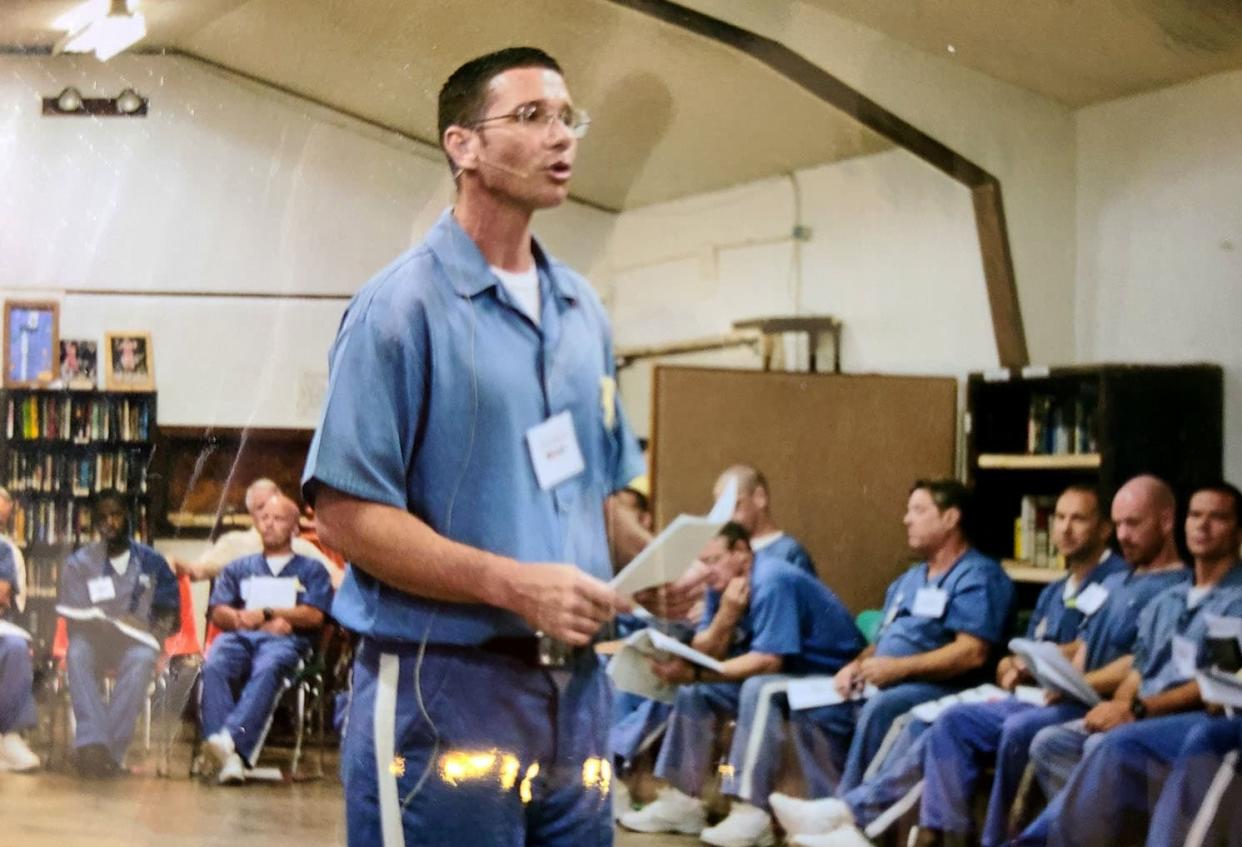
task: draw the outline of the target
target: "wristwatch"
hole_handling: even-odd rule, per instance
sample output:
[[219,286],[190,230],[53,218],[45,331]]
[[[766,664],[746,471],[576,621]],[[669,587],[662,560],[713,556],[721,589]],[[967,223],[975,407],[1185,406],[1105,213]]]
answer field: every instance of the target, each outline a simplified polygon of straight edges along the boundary
[[1143,720],[1147,715],[1148,711],[1146,706],[1142,699],[1136,696],[1132,700],[1130,704],[1130,712],[1136,720]]
[[274,610],[270,607],[266,607],[262,609],[263,618],[265,623],[272,621],[275,616]]

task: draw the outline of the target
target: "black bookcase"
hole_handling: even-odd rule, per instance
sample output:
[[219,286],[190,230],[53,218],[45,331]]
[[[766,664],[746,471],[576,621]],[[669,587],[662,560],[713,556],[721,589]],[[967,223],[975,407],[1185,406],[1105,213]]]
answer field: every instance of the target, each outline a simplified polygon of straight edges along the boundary
[[1221,476],[1223,445],[1223,373],[1218,365],[1107,365],[996,371],[969,375],[967,387],[967,469],[976,493],[979,519],[974,530],[978,547],[1003,560],[1015,580],[1046,583],[1057,578],[1056,567],[1034,567],[1029,558],[1015,559],[1016,524],[1023,516],[1023,498],[1052,498],[1074,480],[1095,484],[1107,499],[1122,482],[1139,473],[1154,473],[1172,484],[1184,511],[1186,495],[1195,484]]
[[17,501],[11,534],[25,555],[27,566],[27,595],[26,622],[42,651],[49,648],[55,627],[54,607],[61,564],[73,550],[95,538],[92,498],[100,491],[113,487],[127,499],[134,536],[150,542],[150,500],[148,475],[156,431],[157,398],[155,392],[103,392],[99,391],[13,388],[0,392],[4,439],[0,444],[0,480]]

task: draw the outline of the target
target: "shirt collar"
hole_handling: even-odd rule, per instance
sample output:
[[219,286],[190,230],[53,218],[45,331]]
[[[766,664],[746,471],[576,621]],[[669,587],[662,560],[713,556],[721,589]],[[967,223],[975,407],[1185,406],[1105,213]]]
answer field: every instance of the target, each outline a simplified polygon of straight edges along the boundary
[[[451,208],[444,211],[426,237],[425,242],[443,266],[456,293],[469,299],[499,284],[476,243],[464,231],[454,217]],[[532,235],[532,247],[537,270],[550,281],[552,291],[561,299],[572,302],[577,299],[575,293],[553,268],[549,257],[537,238]]]

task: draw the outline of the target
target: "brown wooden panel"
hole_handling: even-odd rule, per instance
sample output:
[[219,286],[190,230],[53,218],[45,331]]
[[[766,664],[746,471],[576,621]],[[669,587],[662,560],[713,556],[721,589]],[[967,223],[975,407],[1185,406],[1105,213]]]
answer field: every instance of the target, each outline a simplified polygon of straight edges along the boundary
[[909,485],[918,477],[945,477],[953,475],[956,438],[956,380],[949,378],[759,372],[658,366],[653,381],[652,478],[656,521],[661,527],[679,512],[704,513],[710,506],[711,488],[721,469],[740,461],[758,466],[770,479],[774,517],[779,524],[805,544],[815,559],[820,575],[854,612],[880,605],[885,587],[911,562],[902,521]]

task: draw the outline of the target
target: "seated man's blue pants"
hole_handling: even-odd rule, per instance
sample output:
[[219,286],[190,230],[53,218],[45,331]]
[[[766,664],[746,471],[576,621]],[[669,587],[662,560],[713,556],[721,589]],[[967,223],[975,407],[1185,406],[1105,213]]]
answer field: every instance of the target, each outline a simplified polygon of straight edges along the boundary
[[850,808],[858,828],[865,828],[908,795],[918,786],[923,776],[924,758],[930,724],[913,717],[902,729],[875,774],[844,794],[840,797]]
[[[851,702],[794,712],[791,718],[792,730],[800,764],[806,777],[809,796],[816,797],[845,794],[859,785],[869,764],[879,750],[894,720],[918,704],[944,696],[956,689],[942,684],[920,682],[907,682],[885,689],[863,702]],[[843,762],[840,754],[846,748]],[[839,781],[833,778],[840,772]]]
[[397,847],[403,845],[486,845],[496,847],[610,847],[613,837],[609,791],[613,775],[607,745],[611,693],[607,678],[594,656],[583,654],[569,670],[547,670],[480,648],[429,644],[420,663],[417,644],[384,645],[363,638],[355,658],[352,695],[342,747],[341,772],[344,783],[349,847]]
[[1197,847],[1201,845],[1225,845],[1229,847],[1242,847],[1242,753],[1242,718],[1205,717],[1186,736],[1156,805],[1152,818],[1146,847]]
[[1109,847],[1143,843],[1149,826],[1151,813],[1172,764],[1189,732],[1203,716],[1199,711],[1124,724],[1107,732],[1091,734],[1081,761],[1073,770],[1069,780],[1044,811],[1014,843],[1018,845],[1057,845],[1061,847]]
[[0,636],[0,735],[15,732],[36,726],[37,718],[33,693],[33,674],[29,642],[17,636]]
[[258,631],[237,631],[220,634],[211,644],[202,672],[201,711],[203,735],[208,737],[223,729],[231,736],[238,754],[252,767],[265,737],[278,699],[288,679],[295,670],[301,657],[299,642],[292,638]]
[[928,734],[927,753],[924,762],[924,786],[920,826],[968,836],[973,830],[973,799],[983,769],[995,758],[995,771],[981,843],[987,847],[1003,844],[1007,837],[1009,811],[1015,798],[1028,761],[1030,744],[1040,729],[1075,719],[1083,714],[1084,708],[1076,703],[1041,707],[1013,699],[992,702],[957,705],[943,712]]
[[712,752],[725,722],[737,716],[741,687],[738,683],[699,683],[679,687],[654,770],[655,776],[690,796],[700,796],[707,777],[712,767]]
[[[99,744],[106,746],[117,763],[122,765],[133,734],[137,717],[146,699],[158,655],[157,651],[116,631],[110,627],[88,625],[71,631],[66,657],[66,665],[71,701],[76,724],[75,747]],[[105,672],[114,673],[112,692],[105,702],[101,678]]]
[[742,682],[737,722],[721,784],[722,793],[765,809],[769,806],[769,796],[774,790],[783,756],[785,729],[789,713],[787,691],[793,677],[776,674],[752,677]]
[[609,733],[609,748],[616,762],[622,766],[630,765],[638,755],[653,745],[665,731],[673,705],[623,692],[615,692],[612,706],[613,718]]

